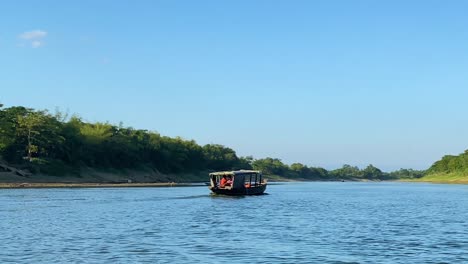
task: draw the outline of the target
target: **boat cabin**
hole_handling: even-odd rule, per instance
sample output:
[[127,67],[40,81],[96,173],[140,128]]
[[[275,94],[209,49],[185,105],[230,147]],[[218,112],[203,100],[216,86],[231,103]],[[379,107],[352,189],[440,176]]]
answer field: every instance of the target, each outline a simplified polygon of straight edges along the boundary
[[210,184],[209,188],[212,192],[217,194],[236,195],[244,195],[263,194],[266,188],[267,183],[260,171],[248,170],[241,170],[237,171],[226,171],[210,173],[209,175],[210,179]]

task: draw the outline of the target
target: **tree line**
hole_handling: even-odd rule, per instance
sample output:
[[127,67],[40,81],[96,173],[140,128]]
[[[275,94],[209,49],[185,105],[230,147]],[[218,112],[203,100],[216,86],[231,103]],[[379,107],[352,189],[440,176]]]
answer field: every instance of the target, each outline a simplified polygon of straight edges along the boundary
[[346,164],[340,168],[332,170],[328,170],[318,167],[309,167],[300,163],[294,163],[290,165],[285,164],[278,159],[272,158],[265,158],[252,161],[252,165],[255,169],[260,170],[267,174],[274,175],[280,175],[288,178],[310,180],[358,180],[362,179],[373,180],[381,180],[404,179],[419,178],[425,176],[425,171],[422,171],[410,169],[402,169],[388,173],[381,170],[371,164],[363,169],[359,169],[357,166],[353,166]]
[[420,171],[403,169],[390,173],[386,173],[371,165],[363,169],[345,164],[342,168],[329,171],[323,168],[315,167],[309,167],[300,163],[284,164],[280,159],[272,158],[255,159],[251,156],[245,157],[239,157],[233,149],[217,144],[208,144],[201,146],[193,140],[163,136],[156,132],[100,122],[87,122],[77,115],[69,116],[59,111],[52,113],[46,110],[36,110],[20,106],[4,108],[0,104],[0,156],[8,162],[28,169],[34,173],[38,172],[58,175],[69,173],[75,168],[84,166],[96,168],[113,168],[117,169],[136,168],[143,166],[149,166],[163,173],[178,173],[246,169],[262,170],[264,174],[309,180],[364,179],[379,180],[403,178],[417,178],[422,176],[424,172]]
[[441,160],[435,162],[428,170],[428,174],[434,174],[439,173],[446,174],[455,172],[459,172],[468,173],[468,150],[466,150],[462,153],[458,155],[448,155],[444,156]]

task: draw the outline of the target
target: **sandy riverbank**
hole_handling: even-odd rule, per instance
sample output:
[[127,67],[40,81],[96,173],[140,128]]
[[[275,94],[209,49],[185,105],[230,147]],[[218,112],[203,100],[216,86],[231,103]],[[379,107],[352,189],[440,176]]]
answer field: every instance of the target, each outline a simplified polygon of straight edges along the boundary
[[79,169],[78,173],[72,173],[58,176],[41,174],[28,174],[25,176],[19,174],[14,171],[0,171],[0,188],[77,188],[84,187],[88,188],[97,187],[150,187],[185,186],[189,183],[201,183],[208,180],[206,172],[178,174],[164,174],[150,168],[133,169],[123,170],[111,170],[113,169],[103,170],[83,167]]
[[23,188],[110,188],[147,187],[177,187],[200,186],[204,186],[204,183],[178,183],[170,182],[168,183],[0,183],[0,189]]

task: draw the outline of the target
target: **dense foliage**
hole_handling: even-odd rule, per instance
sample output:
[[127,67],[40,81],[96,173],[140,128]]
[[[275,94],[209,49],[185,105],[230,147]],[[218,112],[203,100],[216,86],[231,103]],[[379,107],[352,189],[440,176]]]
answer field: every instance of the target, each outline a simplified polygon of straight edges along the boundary
[[[410,170],[402,170],[390,173],[385,173],[371,165],[363,169],[346,165],[339,169],[328,171],[322,168],[309,167],[299,163],[288,165],[275,158],[254,159],[250,157],[238,157],[233,149],[217,144],[198,145],[195,141],[163,136],[156,132],[138,129],[105,123],[89,123],[77,116],[70,117],[58,111],[53,114],[47,111],[39,111],[19,106],[0,109],[0,155],[8,162],[25,166],[35,172],[40,171],[47,173],[62,173],[56,168],[66,168],[63,173],[71,168],[78,168],[84,166],[99,168],[112,168],[121,169],[148,166],[164,173],[178,173],[242,169],[254,169],[263,171],[266,175],[278,175],[283,177],[309,180],[364,179],[381,180],[399,178],[413,178],[423,176],[422,172]],[[443,167],[447,165],[437,165],[437,168]]]
[[274,175],[280,175],[288,178],[310,180],[383,180],[420,178],[424,175],[424,171],[421,171],[409,169],[400,169],[400,170],[388,173],[382,171],[372,165],[368,165],[365,169],[360,169],[355,166],[345,165],[341,168],[328,171],[326,169],[318,167],[309,167],[300,163],[294,163],[289,166],[283,163],[278,159],[268,158],[260,159],[253,161],[252,165],[255,169],[260,170],[267,174]]
[[10,163],[21,164],[30,162],[40,168],[47,168],[47,164],[61,164],[69,166],[85,166],[103,168],[137,168],[142,165],[151,166],[164,173],[175,173],[208,170],[235,169],[249,167],[249,162],[244,158],[239,158],[232,149],[219,145],[210,144],[203,146],[198,145],[195,141],[163,136],[155,132],[114,125],[106,123],[92,123],[84,122],[78,115],[68,118],[59,112],[52,114],[47,111],[37,111],[23,107],[12,107],[0,110],[0,155]]
[[445,173],[445,174],[457,172],[468,173],[468,150],[464,150],[466,151],[457,156],[449,155],[444,156],[441,160],[437,161],[429,168],[428,173],[431,174],[436,174]]

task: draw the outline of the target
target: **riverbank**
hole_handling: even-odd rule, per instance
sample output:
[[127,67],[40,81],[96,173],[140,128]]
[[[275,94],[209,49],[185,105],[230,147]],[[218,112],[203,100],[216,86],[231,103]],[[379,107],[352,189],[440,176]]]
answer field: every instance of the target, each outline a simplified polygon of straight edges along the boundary
[[0,189],[30,188],[118,188],[141,187],[178,187],[201,186],[205,185],[202,183],[179,183],[169,182],[167,183],[0,183]]
[[2,169],[0,172],[0,189],[23,188],[112,188],[135,187],[180,187],[189,186],[202,185],[206,178],[206,173],[202,172],[194,174],[163,174],[158,171],[148,167],[142,167],[139,169],[118,170],[114,169],[99,169],[86,167],[82,167],[70,173],[63,175],[59,175],[33,174],[3,163]]
[[[162,173],[155,169],[147,166],[142,166],[137,169],[112,169],[114,168],[100,169],[87,167],[71,168],[62,175],[53,175],[37,173],[33,174],[26,170],[3,163],[0,172],[0,188],[100,188],[139,187],[173,187],[194,186],[194,184],[204,185],[208,180],[209,171],[201,171],[193,173],[166,174]],[[263,175],[270,182],[298,182],[317,181],[332,182],[355,181],[381,181],[350,177],[342,178],[330,178],[318,179],[296,178],[286,177],[278,175]]]
[[14,184],[21,184],[25,183],[30,184],[117,184],[123,186],[122,184],[151,184],[155,183],[160,184],[194,182],[203,182],[207,180],[207,172],[186,173],[172,174],[165,174],[149,167],[141,167],[137,169],[102,169],[83,167],[72,170],[68,173],[61,175],[52,175],[40,173],[34,174],[10,166],[6,169],[0,170],[0,184],[7,186]]
[[425,182],[434,183],[455,184],[468,184],[468,175],[464,173],[460,172],[456,172],[452,173],[440,173],[427,175],[419,179],[403,180],[401,181],[416,182]]

